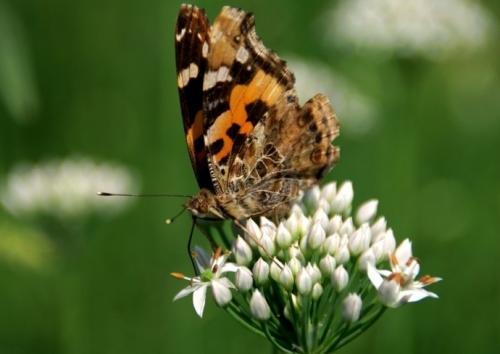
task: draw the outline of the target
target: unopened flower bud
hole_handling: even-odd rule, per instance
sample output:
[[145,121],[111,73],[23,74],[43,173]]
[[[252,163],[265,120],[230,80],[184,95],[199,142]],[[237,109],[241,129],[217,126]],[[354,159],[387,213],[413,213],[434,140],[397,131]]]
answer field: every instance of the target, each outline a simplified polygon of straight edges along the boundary
[[321,190],[320,197],[325,199],[330,203],[332,203],[336,195],[337,190],[335,182],[330,182],[323,186],[323,188]]
[[315,250],[319,249],[322,245],[326,237],[326,236],[325,232],[323,228],[319,223],[315,223],[312,227],[309,233],[307,243],[308,241],[308,245],[311,250]]
[[361,311],[362,305],[362,301],[359,295],[355,294],[356,293],[351,293],[343,300],[342,305],[342,315],[345,321],[352,323],[358,321]]
[[341,213],[347,210],[351,205],[353,198],[353,193],[354,195],[352,184],[350,181],[347,181],[342,184],[338,190],[331,204],[331,210],[338,213]]
[[350,258],[350,253],[347,244],[346,244],[339,246],[334,256],[337,263],[338,264],[344,264],[348,262]]
[[357,256],[369,248],[371,240],[371,232],[369,226],[365,222],[359,229],[352,233],[349,237],[349,249],[354,256]]
[[268,320],[271,315],[271,311],[269,306],[264,296],[260,292],[259,290],[255,290],[252,295],[250,302],[250,309],[253,316],[259,320],[264,321]]
[[263,234],[260,240],[258,249],[260,253],[263,257],[272,257],[275,253],[276,249],[274,241],[269,235],[265,234]]
[[354,226],[353,222],[351,217],[350,217],[344,221],[338,232],[338,234],[343,235],[349,235],[353,233],[355,229]]
[[227,278],[224,278],[220,279],[212,280],[211,284],[212,290],[213,295],[216,302],[219,306],[224,306],[231,301],[232,297],[232,295],[230,289],[226,283],[225,281],[229,282]]
[[274,258],[271,262],[270,269],[270,275],[273,280],[277,282],[279,281],[279,278],[281,273],[282,267],[280,267],[280,263],[279,260],[276,259],[278,258]]
[[241,291],[245,292],[252,288],[253,282],[253,278],[252,273],[248,268],[244,267],[239,267],[237,271],[236,270],[235,280],[235,284],[237,288]]
[[315,210],[317,207],[320,197],[321,194],[319,186],[314,186],[305,192],[304,197],[303,195],[302,201],[307,209],[310,210]]
[[378,297],[381,303],[389,307],[396,307],[400,305],[397,300],[399,295],[400,290],[400,286],[398,282],[394,280],[384,280],[378,289]]
[[328,227],[326,229],[327,233],[331,234],[336,233],[338,233],[343,223],[342,218],[340,215],[334,215],[329,221]]
[[233,245],[233,252],[237,264],[246,266],[247,265],[251,262],[252,258],[252,251],[249,245],[248,244],[242,237],[238,236]]
[[302,267],[302,264],[297,258],[293,257],[287,263],[291,270],[294,276],[298,274],[298,273]]
[[371,225],[371,229],[372,235],[374,239],[377,238],[378,235],[386,231],[387,223],[386,219],[384,217],[380,217]]
[[277,230],[276,237],[276,242],[278,246],[282,249],[288,248],[292,243],[293,241],[292,236],[288,229],[287,229],[283,223],[280,223]]
[[334,255],[338,248],[339,248],[340,242],[340,236],[335,233],[327,237],[323,243],[323,252],[332,255]]
[[306,269],[313,283],[321,281],[322,275],[320,270],[316,264],[307,263]]
[[296,258],[302,262],[306,261],[305,260],[305,258],[300,248],[295,246],[293,246],[288,249],[288,254],[289,258]]
[[292,271],[288,265],[284,265],[283,269],[282,269],[279,277],[279,281],[282,286],[287,290],[290,291],[293,289],[294,281],[294,277]]
[[355,219],[356,219],[357,224],[360,225],[364,223],[370,223],[372,219],[376,216],[378,205],[378,200],[374,199],[373,199],[364,203],[358,208]]
[[332,275],[335,270],[336,264],[335,258],[333,257],[329,254],[328,254],[322,258],[319,263],[319,267],[323,276],[328,277]]
[[320,210],[322,210],[328,215],[330,211],[331,207],[330,206],[330,202],[323,198],[320,198],[317,209]]
[[319,283],[315,283],[312,288],[311,296],[315,301],[319,299],[323,293],[323,288],[321,284]]
[[260,221],[260,225],[261,229],[267,229],[270,231],[275,232],[276,230],[276,226],[272,221],[267,218],[263,216],[261,216]]
[[311,292],[312,288],[312,281],[310,276],[306,268],[302,268],[297,275],[295,281],[296,279],[296,285],[298,290],[300,294],[304,295],[308,295]]
[[368,266],[368,264],[370,264],[374,266],[376,263],[376,257],[373,250],[370,248],[368,249],[362,253],[358,260],[358,266],[362,271],[366,271]]
[[318,208],[315,213],[313,217],[313,223],[315,224],[319,224],[322,228],[326,230],[327,226],[328,228],[329,221],[327,213],[321,208]]
[[267,283],[269,276],[270,268],[268,263],[266,262],[261,258],[259,258],[253,267],[253,273],[255,281],[258,285],[262,285],[266,283]]
[[336,290],[338,292],[342,291],[347,285],[349,280],[349,276],[348,273],[345,268],[341,265],[334,271],[334,272],[331,277],[332,284]]
[[248,233],[245,234],[245,238],[248,243],[253,247],[256,247],[262,236],[262,232],[260,228],[253,220],[254,219],[249,219],[246,224],[246,229]]

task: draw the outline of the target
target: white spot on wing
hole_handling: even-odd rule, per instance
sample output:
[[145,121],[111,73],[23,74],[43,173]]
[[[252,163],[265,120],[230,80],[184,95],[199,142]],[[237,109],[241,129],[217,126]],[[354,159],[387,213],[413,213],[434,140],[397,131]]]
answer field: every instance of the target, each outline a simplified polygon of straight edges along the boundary
[[199,71],[198,67],[195,63],[191,63],[188,68],[183,69],[178,75],[178,87],[182,89],[182,88],[186,86],[191,78],[196,78],[198,75]]
[[249,53],[247,49],[245,47],[241,46],[236,53],[236,60],[241,63],[243,64],[247,61],[249,57]]
[[181,41],[184,36],[186,32],[186,28],[182,28],[181,32],[177,34],[176,35],[176,41],[179,42]]
[[225,66],[221,66],[216,72],[212,70],[206,73],[205,76],[203,85],[203,89],[204,91],[208,90],[212,88],[219,82],[233,81],[231,75],[229,75],[229,68]]
[[202,48],[202,56],[205,58],[207,58],[208,54],[208,48],[209,50],[208,43],[206,42],[204,42]]

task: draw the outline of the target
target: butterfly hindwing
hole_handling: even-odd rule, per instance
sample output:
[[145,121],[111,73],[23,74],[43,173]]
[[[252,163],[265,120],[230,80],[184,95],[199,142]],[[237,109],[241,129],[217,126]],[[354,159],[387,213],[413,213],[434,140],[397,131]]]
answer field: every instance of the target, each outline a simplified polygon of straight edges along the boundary
[[207,57],[209,42],[209,30],[210,26],[204,10],[191,5],[182,5],[178,15],[175,34],[177,80],[187,146],[193,169],[200,187],[213,190],[207,159],[207,151],[204,141],[204,129],[205,115],[203,110],[202,97],[203,78],[207,65]]

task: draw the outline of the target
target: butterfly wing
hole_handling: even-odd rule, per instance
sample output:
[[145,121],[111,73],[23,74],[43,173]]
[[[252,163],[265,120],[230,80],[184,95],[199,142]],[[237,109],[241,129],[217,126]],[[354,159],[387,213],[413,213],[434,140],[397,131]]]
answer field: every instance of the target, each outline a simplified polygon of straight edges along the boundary
[[255,32],[254,16],[239,9],[224,7],[212,25],[210,33],[210,43],[208,55],[208,65],[203,82],[203,109],[206,115],[205,126],[205,141],[209,154],[209,163],[215,189],[219,193],[227,193],[230,180],[230,169],[235,157],[258,123],[263,120],[285,91],[293,87],[294,79],[282,60],[265,48]]
[[207,151],[204,141],[204,126],[205,118],[202,101],[202,92],[204,73],[207,67],[207,58],[209,42],[209,30],[210,26],[204,10],[190,5],[182,5],[178,15],[175,33],[175,42],[177,79],[183,122],[188,150],[193,169],[200,187],[213,190],[207,159]]
[[206,117],[206,132],[205,141],[209,154],[209,163],[216,191],[235,196],[224,207],[227,213],[238,219],[256,215],[279,214],[288,210],[290,201],[296,198],[300,190],[317,182],[326,171],[330,169],[338,157],[338,149],[332,146],[331,142],[338,134],[338,124],[330,104],[324,96],[317,95],[300,108],[294,88],[294,78],[283,60],[265,47],[256,34],[253,15],[238,9],[224,7],[211,28],[208,65],[204,80],[203,104]]

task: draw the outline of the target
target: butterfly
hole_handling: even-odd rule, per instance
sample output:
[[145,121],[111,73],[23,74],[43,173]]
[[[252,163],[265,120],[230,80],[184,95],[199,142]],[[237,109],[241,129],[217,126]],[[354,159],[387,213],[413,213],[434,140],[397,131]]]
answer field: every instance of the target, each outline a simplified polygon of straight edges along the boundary
[[185,205],[195,218],[242,220],[257,216],[280,216],[289,211],[291,203],[298,198],[300,191],[316,184],[332,168],[339,158],[339,148],[332,145],[332,141],[339,135],[339,124],[328,98],[319,93],[300,106],[294,86],[295,79],[283,60],[270,50],[265,47],[256,33],[254,15],[237,8],[224,6],[211,26],[204,10],[191,5],[182,5],[178,15],[175,32],[177,82],[184,128],[189,155],[200,190]]

